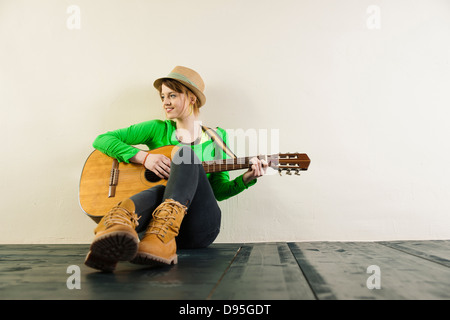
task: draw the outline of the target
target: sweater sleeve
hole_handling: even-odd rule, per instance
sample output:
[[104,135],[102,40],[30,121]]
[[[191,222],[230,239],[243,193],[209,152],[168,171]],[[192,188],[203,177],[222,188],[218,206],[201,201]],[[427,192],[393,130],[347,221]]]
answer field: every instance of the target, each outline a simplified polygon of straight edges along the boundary
[[[211,185],[215,196],[218,201],[222,201],[232,197],[238,194],[252,186],[257,182],[257,179],[253,180],[247,185],[243,182],[243,174],[237,177],[233,180],[230,180],[229,171],[223,172],[210,173],[209,180]],[[226,131],[220,128],[218,128],[217,132],[222,138],[222,139],[226,145],[227,139]],[[222,154],[223,159],[229,158],[224,151]]]
[[228,199],[238,194],[252,186],[257,182],[257,179],[253,180],[247,185],[243,182],[243,174],[237,177],[233,180],[230,180],[229,174],[228,172],[222,173],[214,173],[210,175],[209,180],[213,189],[216,200],[221,201]]
[[133,125],[126,128],[110,131],[100,135],[96,138],[93,144],[94,148],[116,159],[120,162],[124,162],[129,163],[129,159],[136,155],[140,150],[132,145],[145,144],[149,144],[153,139],[157,139],[164,124],[162,120],[152,120],[149,121]]

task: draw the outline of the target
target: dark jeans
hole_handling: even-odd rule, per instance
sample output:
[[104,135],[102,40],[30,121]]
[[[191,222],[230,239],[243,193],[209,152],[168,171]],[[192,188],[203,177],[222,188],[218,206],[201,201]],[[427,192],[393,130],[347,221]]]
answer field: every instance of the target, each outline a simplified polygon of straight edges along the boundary
[[170,175],[166,186],[158,185],[143,191],[131,197],[136,207],[136,214],[140,216],[139,225],[136,229],[137,232],[144,232],[152,218],[152,214],[158,205],[166,199],[173,199],[188,207],[187,213],[182,222],[178,237],[176,239],[177,247],[182,248],[201,248],[209,246],[216,238],[220,230],[221,216],[221,212],[213,193],[212,189],[200,161],[190,147],[186,146],[181,148],[177,152],[172,159]]

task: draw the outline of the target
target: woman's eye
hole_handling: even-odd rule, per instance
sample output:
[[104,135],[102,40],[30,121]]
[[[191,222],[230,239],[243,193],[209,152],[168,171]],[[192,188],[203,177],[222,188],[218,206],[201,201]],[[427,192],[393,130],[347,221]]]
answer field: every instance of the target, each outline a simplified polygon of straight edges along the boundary
[[[175,94],[171,94],[170,96],[169,94],[169,98],[173,99],[177,97],[176,96]],[[165,97],[163,96],[161,96],[161,100],[164,100]]]

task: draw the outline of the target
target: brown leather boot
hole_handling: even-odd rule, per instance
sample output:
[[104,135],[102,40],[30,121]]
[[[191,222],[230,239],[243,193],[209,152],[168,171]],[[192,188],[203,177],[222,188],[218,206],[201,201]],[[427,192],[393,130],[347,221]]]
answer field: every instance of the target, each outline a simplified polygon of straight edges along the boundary
[[138,252],[135,258],[131,261],[132,263],[148,265],[166,265],[177,264],[178,261],[176,252],[177,250],[175,238],[178,234],[182,221],[188,208],[178,202],[171,199],[167,199],[157,207],[153,213],[153,218],[148,227],[145,235],[139,244]]
[[95,237],[90,247],[90,250],[86,258],[85,263],[87,266],[107,272],[113,272],[118,261],[128,261],[134,258],[138,249],[139,239],[135,229],[138,224],[138,219],[135,213],[135,206],[132,200],[126,199],[113,208],[102,218],[94,231]]

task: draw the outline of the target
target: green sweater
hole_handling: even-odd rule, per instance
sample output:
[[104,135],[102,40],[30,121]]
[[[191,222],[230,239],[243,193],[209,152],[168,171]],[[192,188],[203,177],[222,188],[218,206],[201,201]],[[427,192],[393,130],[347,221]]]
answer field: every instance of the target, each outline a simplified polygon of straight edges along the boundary
[[[150,150],[167,145],[171,145],[184,146],[177,139],[175,134],[176,126],[175,122],[168,120],[164,121],[158,120],[152,120],[133,125],[129,127],[108,132],[97,137],[93,144],[94,148],[116,159],[120,162],[129,163],[130,158],[136,155],[140,150],[133,145],[146,145]],[[221,201],[236,195],[256,183],[256,179],[245,185],[243,181],[243,174],[231,181],[228,171],[206,174],[213,190],[216,200]],[[191,146],[194,151],[200,160],[204,161],[229,158],[204,132],[199,142]],[[227,138],[226,131],[221,128],[217,128],[217,132],[226,144]]]

